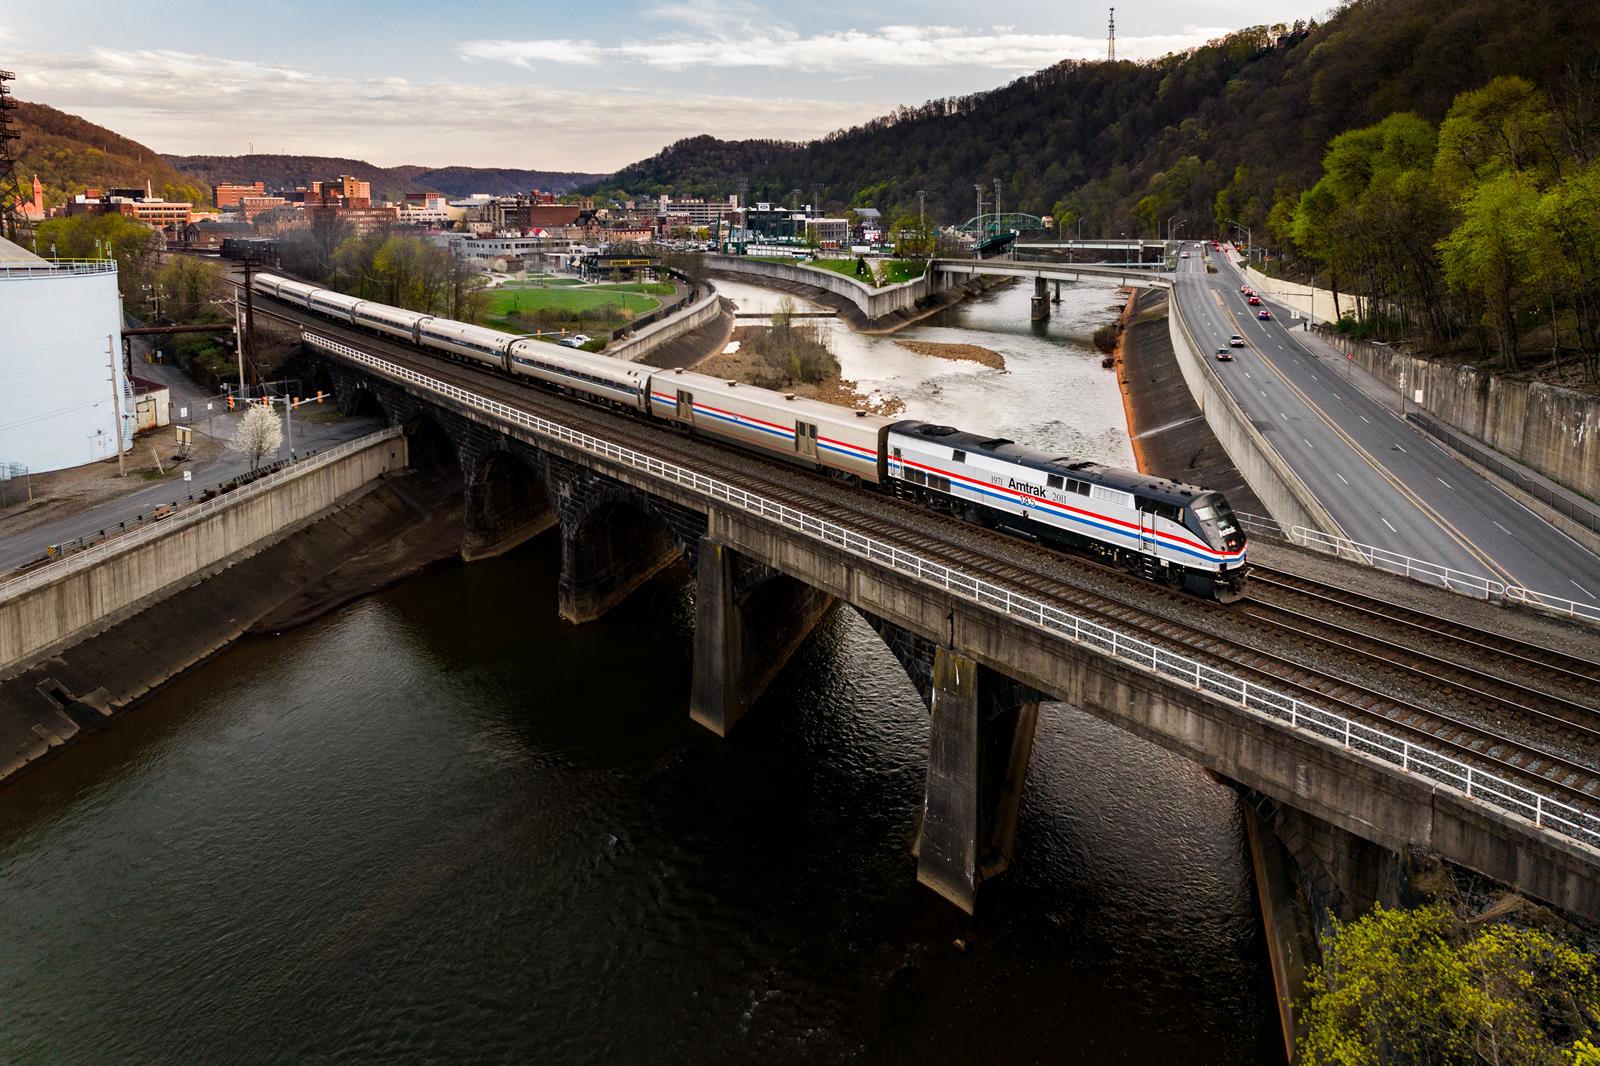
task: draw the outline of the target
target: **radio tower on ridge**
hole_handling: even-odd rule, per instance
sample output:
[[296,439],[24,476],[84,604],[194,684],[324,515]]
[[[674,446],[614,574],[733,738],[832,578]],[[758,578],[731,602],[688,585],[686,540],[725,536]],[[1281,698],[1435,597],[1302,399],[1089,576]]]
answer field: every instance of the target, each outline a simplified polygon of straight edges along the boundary
[[1115,20],[1114,18],[1115,8],[1111,6],[1108,24],[1108,39],[1107,62],[1116,62]]

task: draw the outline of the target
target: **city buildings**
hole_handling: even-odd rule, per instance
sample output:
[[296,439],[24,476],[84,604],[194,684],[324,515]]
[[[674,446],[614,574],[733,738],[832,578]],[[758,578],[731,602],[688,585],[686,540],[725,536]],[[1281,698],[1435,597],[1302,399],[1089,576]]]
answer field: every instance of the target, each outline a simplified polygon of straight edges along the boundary
[[257,181],[251,184],[229,183],[219,183],[213,187],[214,201],[219,209],[226,209],[240,206],[242,199],[252,197],[264,197],[266,193],[264,182]]
[[146,223],[170,236],[176,236],[181,229],[192,221],[192,204],[187,202],[171,202],[155,196],[148,185],[144,190],[134,189],[89,190],[75,197],[65,205],[65,214],[69,216],[117,213]]

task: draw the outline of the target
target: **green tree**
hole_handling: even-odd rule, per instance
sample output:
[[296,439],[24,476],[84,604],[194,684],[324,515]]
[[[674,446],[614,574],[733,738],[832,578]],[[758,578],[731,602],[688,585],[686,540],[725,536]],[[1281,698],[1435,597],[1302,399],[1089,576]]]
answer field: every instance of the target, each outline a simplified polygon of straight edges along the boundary
[[1305,1034],[1297,1048],[1302,1066],[1377,1066],[1381,1064],[1539,1066],[1584,1061],[1600,1028],[1600,979],[1596,973],[1597,960],[1541,931],[1498,924],[1469,930],[1441,907],[1390,911],[1379,906],[1370,914],[1348,924],[1336,922],[1324,945],[1324,963],[1308,971]]
[[1524,77],[1508,76],[1496,78],[1480,89],[1459,94],[1440,126],[1436,171],[1441,187],[1456,200],[1470,196],[1476,184],[1508,173],[1525,172],[1543,182],[1558,175],[1561,161],[1555,149],[1556,121],[1545,94]]
[[160,293],[165,317],[177,323],[191,323],[199,321],[202,314],[215,308],[211,302],[224,297],[224,273],[218,264],[188,255],[173,255],[156,274],[155,282]]
[[1485,324],[1493,330],[1503,367],[1512,370],[1520,368],[1519,332],[1516,313],[1532,282],[1537,281],[1541,257],[1541,232],[1538,227],[1539,193],[1529,180],[1512,172],[1481,183],[1461,206],[1461,221],[1440,245],[1446,281],[1454,289],[1475,297],[1484,309]]
[[158,242],[158,235],[149,226],[119,214],[81,215],[44,221],[35,230],[34,245],[44,257],[88,259],[103,257],[107,249],[118,264],[118,282],[125,306],[136,310],[144,295],[143,286],[148,283]]

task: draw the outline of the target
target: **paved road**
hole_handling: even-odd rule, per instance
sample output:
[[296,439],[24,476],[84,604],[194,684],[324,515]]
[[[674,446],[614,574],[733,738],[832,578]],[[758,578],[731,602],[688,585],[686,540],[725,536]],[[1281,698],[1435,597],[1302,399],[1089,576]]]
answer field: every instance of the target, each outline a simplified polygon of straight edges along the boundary
[[[194,480],[187,485],[179,479],[148,483],[131,478],[127,493],[12,535],[0,523],[0,576],[42,555],[46,545],[58,544],[114,527],[121,522],[196,491],[229,480],[249,470],[248,459],[225,448],[209,461],[189,465]],[[329,423],[294,421],[293,446],[297,453],[321,449],[382,429],[381,419],[361,418]],[[135,349],[134,375],[161,381],[171,389],[175,409],[188,404],[198,420],[192,421],[197,435],[205,432],[204,406],[208,397],[175,368],[145,365],[139,348]],[[226,414],[225,403],[212,398],[221,413],[212,418],[211,434],[221,441],[231,437],[237,415]],[[280,454],[288,455],[287,445]]]
[[1411,428],[1390,408],[1358,387],[1345,363],[1325,345],[1309,343],[1288,310],[1267,304],[1275,318],[1262,322],[1239,290],[1245,279],[1221,254],[1210,257],[1220,271],[1209,275],[1197,250],[1180,260],[1174,290],[1198,345],[1225,346],[1235,332],[1248,342],[1232,362],[1215,365],[1250,418],[1352,539],[1582,603],[1600,604],[1600,558],[1504,494],[1430,438]]

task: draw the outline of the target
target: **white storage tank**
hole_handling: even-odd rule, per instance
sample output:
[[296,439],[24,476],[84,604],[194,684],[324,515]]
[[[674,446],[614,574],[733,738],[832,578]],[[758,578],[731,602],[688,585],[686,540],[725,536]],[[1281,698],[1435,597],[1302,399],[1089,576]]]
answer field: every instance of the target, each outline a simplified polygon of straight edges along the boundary
[[[48,261],[0,238],[0,466],[18,463],[36,474],[114,457],[119,436],[123,451],[131,447],[136,425],[135,399],[125,376],[121,353],[121,314],[115,260]],[[118,433],[112,390],[113,372],[121,401],[122,424]]]

